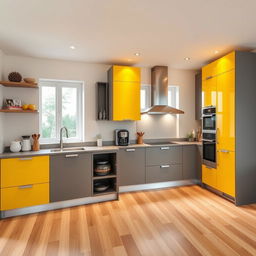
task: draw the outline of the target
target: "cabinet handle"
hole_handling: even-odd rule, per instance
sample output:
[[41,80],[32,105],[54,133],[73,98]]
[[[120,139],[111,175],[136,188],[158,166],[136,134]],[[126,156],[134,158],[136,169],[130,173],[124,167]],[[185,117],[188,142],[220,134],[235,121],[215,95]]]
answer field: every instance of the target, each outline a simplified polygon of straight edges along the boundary
[[23,161],[28,160],[32,160],[34,158],[31,157],[29,158],[19,158],[19,160]]
[[212,78],[213,78],[213,76],[209,76],[205,78],[207,79],[205,80],[208,80]]
[[221,150],[220,151],[220,152],[225,153],[229,153],[231,151],[223,149]]
[[18,187],[19,189],[23,189],[32,188],[33,187],[32,183],[31,185],[23,185]]
[[66,158],[74,158],[80,156],[77,154],[68,154],[70,155],[65,155]]
[[164,150],[169,150],[171,148],[169,147],[162,147],[159,149]]
[[136,150],[134,149],[126,149],[126,152],[134,152]]
[[161,165],[160,168],[169,168],[171,166],[169,165]]

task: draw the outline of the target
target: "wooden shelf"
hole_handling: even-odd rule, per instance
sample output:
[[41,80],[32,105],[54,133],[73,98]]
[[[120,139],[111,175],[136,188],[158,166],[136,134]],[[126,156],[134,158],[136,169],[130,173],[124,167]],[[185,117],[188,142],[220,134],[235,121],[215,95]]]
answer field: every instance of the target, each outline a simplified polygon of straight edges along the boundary
[[97,196],[111,194],[115,194],[118,192],[113,188],[111,187],[106,190],[101,192],[99,192],[94,191],[93,193],[93,196]]
[[0,112],[9,113],[38,113],[38,110],[16,110],[4,109],[0,109]]
[[114,174],[109,174],[107,175],[97,176],[93,176],[93,180],[99,180],[106,179],[115,178],[118,176]]
[[13,87],[28,88],[38,88],[38,84],[37,83],[33,83],[19,82],[2,81],[1,81],[0,80],[0,84],[6,87]]

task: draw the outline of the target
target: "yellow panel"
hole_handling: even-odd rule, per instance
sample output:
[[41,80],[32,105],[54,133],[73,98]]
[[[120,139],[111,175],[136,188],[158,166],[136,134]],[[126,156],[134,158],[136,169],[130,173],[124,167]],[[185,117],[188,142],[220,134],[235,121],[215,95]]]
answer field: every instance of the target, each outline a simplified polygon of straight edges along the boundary
[[214,188],[217,188],[217,170],[213,168],[206,167],[205,165],[202,165],[202,179],[203,183],[204,183]]
[[230,152],[226,153],[224,152],[220,152],[220,150],[218,150],[217,155],[218,166],[217,167],[217,189],[233,197],[235,197],[235,152]]
[[221,58],[216,61],[216,75],[218,75],[231,70],[235,68],[235,52],[232,52],[228,54]]
[[232,151],[236,150],[235,149],[235,71],[233,70],[222,74],[217,77],[217,110],[216,108],[217,116],[217,143],[220,149],[224,149]]
[[113,120],[117,121],[124,120],[140,120],[141,115],[140,112],[140,83],[138,82],[114,82],[113,85]]
[[120,66],[113,66],[113,81],[118,81],[135,82],[140,82],[140,68],[136,67]]
[[13,209],[20,208],[37,205],[45,204],[49,203],[49,183],[45,183],[43,184],[37,184],[22,188],[23,187],[17,187],[5,188],[1,189],[1,210],[9,210]]
[[211,77],[216,75],[216,62],[213,62],[207,65],[202,68],[202,80],[205,80]]
[[25,157],[21,158],[3,159],[1,161],[1,188],[30,184],[43,183],[49,182],[49,156],[40,156],[36,157]]
[[217,85],[217,81],[216,77],[213,77],[213,78],[202,81],[202,105],[203,107],[208,106],[216,106],[216,95]]

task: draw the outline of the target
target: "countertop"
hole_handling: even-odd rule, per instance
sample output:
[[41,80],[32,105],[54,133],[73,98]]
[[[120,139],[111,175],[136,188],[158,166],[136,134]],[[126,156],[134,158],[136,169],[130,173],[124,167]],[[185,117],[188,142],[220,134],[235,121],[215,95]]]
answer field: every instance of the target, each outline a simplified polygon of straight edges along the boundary
[[78,150],[62,151],[54,152],[50,149],[43,149],[38,151],[20,152],[17,153],[7,152],[0,154],[0,159],[11,158],[18,157],[22,158],[23,157],[28,157],[37,156],[50,155],[67,154],[86,153],[90,153],[106,151],[118,151],[119,149],[132,148],[136,148],[134,147],[141,148],[148,147],[169,146],[175,146],[196,145],[201,146],[202,144],[201,142],[197,142],[179,141],[169,141],[173,143],[174,144],[164,144],[160,142],[159,141],[159,145],[140,144],[131,144],[127,146],[104,146],[100,147],[94,146],[80,147],[84,149]]

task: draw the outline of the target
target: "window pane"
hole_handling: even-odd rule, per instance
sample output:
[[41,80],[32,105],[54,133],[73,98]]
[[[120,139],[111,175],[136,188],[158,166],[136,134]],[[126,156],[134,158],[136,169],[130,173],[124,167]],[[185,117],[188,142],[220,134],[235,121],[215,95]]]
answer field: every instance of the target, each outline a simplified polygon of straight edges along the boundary
[[43,88],[42,86],[42,137],[45,138],[56,138],[56,91],[55,87],[48,87],[44,86]]
[[141,91],[141,108],[142,110],[146,108],[146,91],[147,90],[143,89]]
[[64,126],[68,128],[70,138],[71,137],[77,137],[77,114],[78,116],[77,109],[77,88],[62,88],[62,126]]

